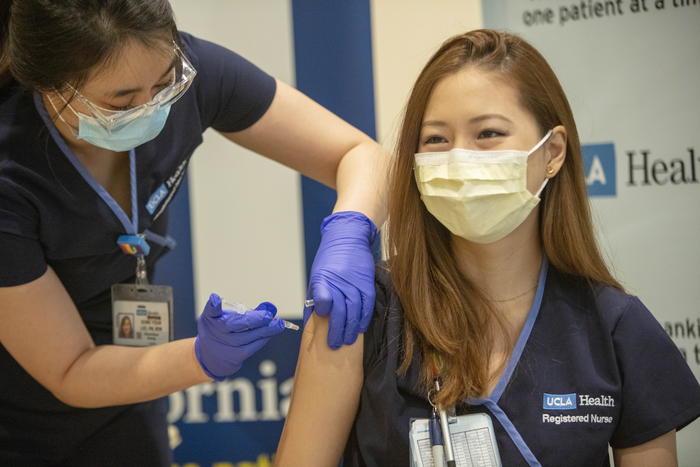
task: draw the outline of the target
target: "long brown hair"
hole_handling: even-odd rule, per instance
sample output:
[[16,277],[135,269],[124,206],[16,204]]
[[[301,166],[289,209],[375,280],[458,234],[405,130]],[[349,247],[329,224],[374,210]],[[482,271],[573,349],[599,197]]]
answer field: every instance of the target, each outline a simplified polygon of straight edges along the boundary
[[399,372],[405,373],[410,365],[414,346],[418,346],[422,357],[421,372],[426,391],[433,385],[429,354],[436,351],[443,357],[442,391],[432,400],[442,407],[453,406],[469,396],[478,397],[485,393],[489,380],[488,364],[494,343],[495,323],[493,307],[476,284],[462,273],[452,253],[450,232],[429,213],[422,202],[413,174],[414,161],[424,112],[432,89],[443,78],[469,67],[499,74],[518,90],[521,105],[536,118],[542,136],[557,125],[564,125],[568,135],[566,159],[557,176],[550,180],[539,207],[539,232],[544,251],[552,266],[565,273],[622,289],[609,271],[596,244],[588,201],[579,140],[571,109],[560,83],[546,61],[532,46],[516,35],[489,30],[477,30],[449,38],[430,59],[416,81],[407,104],[398,142],[388,203],[389,223],[387,246],[390,275],[404,309],[403,362]]

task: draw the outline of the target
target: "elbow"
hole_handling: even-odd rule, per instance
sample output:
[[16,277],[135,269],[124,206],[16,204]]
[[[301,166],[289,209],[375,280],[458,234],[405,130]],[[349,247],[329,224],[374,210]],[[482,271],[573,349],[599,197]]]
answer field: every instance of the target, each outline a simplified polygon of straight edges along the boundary
[[57,384],[50,387],[46,387],[52,394],[57,399],[64,404],[72,407],[88,409],[95,408],[101,408],[107,406],[104,404],[95,404],[95,397],[90,397],[90,390],[81,390],[64,382],[63,384]]
[[65,404],[72,407],[79,408],[99,408],[89,404],[88,399],[75,394],[71,391],[60,388],[54,388],[49,390],[57,400]]

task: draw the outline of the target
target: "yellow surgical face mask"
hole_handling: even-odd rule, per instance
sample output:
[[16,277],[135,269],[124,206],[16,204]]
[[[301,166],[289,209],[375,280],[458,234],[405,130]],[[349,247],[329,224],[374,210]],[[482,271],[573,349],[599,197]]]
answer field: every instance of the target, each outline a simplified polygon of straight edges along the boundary
[[476,243],[485,244],[500,240],[518,227],[540,201],[539,196],[547,182],[547,178],[534,197],[527,189],[527,157],[537,150],[552,134],[551,129],[530,152],[513,150],[495,151],[476,151],[456,148],[446,152],[419,153],[415,155],[415,177],[422,200],[431,214],[454,234]]

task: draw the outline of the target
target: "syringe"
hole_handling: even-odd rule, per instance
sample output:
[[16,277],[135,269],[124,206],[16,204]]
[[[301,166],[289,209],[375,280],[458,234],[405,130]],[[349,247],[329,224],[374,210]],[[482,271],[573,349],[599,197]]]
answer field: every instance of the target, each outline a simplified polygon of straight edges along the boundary
[[[252,311],[243,304],[238,302],[230,302],[222,299],[222,308],[225,307],[240,314],[244,314],[248,311]],[[292,323],[286,320],[282,320],[285,328],[293,330],[299,330],[299,326]]]

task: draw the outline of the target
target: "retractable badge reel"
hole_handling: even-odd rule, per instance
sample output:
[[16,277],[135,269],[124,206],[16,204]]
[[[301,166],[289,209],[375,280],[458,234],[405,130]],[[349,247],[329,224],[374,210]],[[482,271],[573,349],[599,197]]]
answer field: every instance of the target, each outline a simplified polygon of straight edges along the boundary
[[147,276],[146,259],[150,248],[143,235],[125,235],[119,237],[118,243],[124,252],[135,256],[137,260],[136,277],[136,284],[116,284],[112,286],[113,343],[117,345],[144,347],[166,343],[173,340],[173,301],[172,286],[149,285]]

